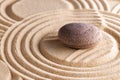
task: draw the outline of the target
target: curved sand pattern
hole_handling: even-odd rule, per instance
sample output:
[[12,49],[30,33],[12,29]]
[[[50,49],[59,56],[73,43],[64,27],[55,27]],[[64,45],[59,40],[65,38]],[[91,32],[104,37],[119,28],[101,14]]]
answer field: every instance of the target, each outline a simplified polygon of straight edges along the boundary
[[13,0],[8,0],[10,1],[5,0],[1,2],[0,5],[1,7],[0,8],[1,20],[3,21],[8,25],[12,24],[12,23],[16,22],[16,21],[8,16],[9,13],[10,14],[9,12],[7,15],[7,11],[8,12],[10,11],[6,8],[10,6],[9,5],[13,3],[15,1]]
[[[2,10],[1,11],[2,7],[1,5],[4,1],[5,0],[0,0],[0,42],[2,37],[3,36],[5,31],[10,27],[7,26],[11,26],[9,25],[14,24],[12,22],[8,20],[1,14]],[[3,8],[3,10],[4,10],[4,9]]]
[[[110,0],[111,1],[105,0],[49,0],[51,1],[45,0],[0,0],[0,20],[2,24],[6,24],[7,26],[11,26],[9,25],[14,23],[14,22],[22,20],[24,18],[37,13],[46,11],[50,10],[61,9],[91,9],[103,11],[109,11],[114,13],[118,13],[119,15],[120,11],[119,4],[115,4],[120,2],[118,0],[114,1]],[[114,4],[111,4],[112,3]]]
[[120,4],[118,4],[113,7],[111,12],[114,13],[120,14]]
[[[16,6],[18,9],[22,7],[20,6],[22,2],[27,2],[28,0],[24,1],[26,0],[16,1],[18,0],[0,0],[0,7],[1,5],[0,10],[0,41],[5,32],[9,27],[10,26],[16,22],[20,20],[21,20],[25,17],[39,12],[39,10],[35,12],[36,11],[32,11],[35,9],[30,9],[32,10],[29,15],[27,14],[26,13],[22,19],[21,15],[22,16],[24,15],[17,14],[19,13],[15,12]],[[104,11],[104,10],[107,11],[111,11],[111,12],[119,14],[120,13],[119,4],[118,5],[119,1],[120,0],[111,1],[113,0],[108,1],[110,0],[69,0],[64,1],[66,0],[61,0],[62,4],[67,4],[64,6],[68,6],[64,8],[73,9],[92,9]],[[111,16],[114,14],[108,14],[108,17],[107,14],[108,13],[104,13],[106,14],[104,17],[106,18],[107,22],[108,25],[113,28],[119,32],[120,32],[120,29],[118,28],[119,24],[119,16],[114,15],[114,16]],[[24,80],[18,75],[16,73],[13,77],[15,78],[12,80]],[[113,60],[116,56],[118,54],[116,54],[109,59],[105,61],[104,62],[103,60],[104,64],[109,61]],[[96,66],[92,64],[90,64],[91,60],[87,59],[89,60],[86,60],[90,62],[86,62],[88,63],[82,67],[87,66]],[[105,30],[111,33],[110,34],[114,35],[115,36],[119,39],[119,37],[118,37],[110,32],[111,31],[107,29]],[[71,57],[67,59],[65,60],[67,61],[71,61]],[[49,60],[53,61],[56,57],[56,56],[52,59],[50,58]],[[97,56],[97,55],[93,56],[90,57],[93,59]],[[111,47],[114,41],[115,43],[115,41],[114,39],[111,43]],[[44,6],[43,8],[42,6],[40,10],[42,10],[42,8],[45,10]],[[57,63],[61,63],[60,62],[59,60],[61,60],[60,58],[58,61]],[[75,54],[80,51],[78,49]],[[45,55],[43,56],[48,58],[50,56],[45,56]],[[66,63],[63,65],[69,65],[68,63],[66,64]],[[70,50],[71,52],[73,51],[74,53],[74,50]],[[101,65],[101,63],[100,63],[96,65]],[[14,6],[14,8],[10,7],[13,6]],[[24,5],[27,3],[23,3]],[[21,12],[25,12],[24,10]],[[83,62],[81,64],[85,62],[83,60]],[[75,65],[71,64],[74,66],[77,66]],[[75,56],[77,55],[72,54]],[[111,54],[113,53],[111,52],[110,52]],[[110,40],[112,39],[111,37]],[[114,46],[113,49],[115,48]],[[109,4],[110,2],[111,4]],[[45,44],[44,46],[46,46]],[[112,49],[111,51],[113,51]],[[109,57],[108,55],[107,57]],[[59,58],[58,56],[57,58]],[[74,58],[73,56],[72,58]],[[115,19],[114,17],[115,16]],[[13,76],[13,73],[12,74]]]
[[67,3],[66,1],[58,0],[49,0],[51,1],[45,0],[20,0],[22,1],[18,0],[5,0],[1,5],[1,13],[6,19],[12,21],[10,22],[15,22],[20,20],[26,17],[36,13],[46,11],[60,9],[72,9],[72,8],[71,4]]
[[[120,22],[120,16],[105,12],[100,12],[100,15],[97,11],[91,10],[85,10],[81,11],[79,10],[75,10],[71,11],[67,10],[66,11],[62,10],[63,11],[57,10],[59,11],[44,12],[30,17],[25,19],[22,21],[13,25],[5,34],[2,39],[1,44],[1,54],[3,59],[7,64],[11,70],[11,71],[15,73],[24,79],[33,80],[33,79],[38,80],[90,80],[108,80],[113,79],[111,80],[116,80],[120,78],[120,68],[119,70],[120,65],[120,61],[119,57],[120,49],[119,50],[120,44],[120,29],[119,24],[120,26],[119,20]],[[51,58],[47,58],[50,56],[45,56],[45,52],[45,51],[49,51],[46,54],[51,54],[50,50],[53,51],[52,48],[56,45],[60,45],[58,44],[53,45],[49,44],[52,46],[46,47],[50,49],[49,50],[45,50],[40,47],[44,37],[47,37],[48,40],[51,40],[51,37],[48,36],[48,32],[52,34],[53,32],[56,34],[59,28],[63,25],[71,22],[84,22],[93,24],[101,28],[104,27],[104,31],[103,32],[104,38],[102,42],[96,47],[101,47],[101,50],[94,53],[90,53],[89,49],[86,53],[83,53],[82,57],[86,57],[84,59],[73,57],[74,59],[73,63],[72,61],[71,63],[72,58],[70,57],[63,59],[64,58],[59,58],[59,60],[54,61],[53,62]],[[82,50],[74,50],[70,49],[66,48],[70,53],[63,52],[62,54],[68,55],[71,55],[72,52],[75,57],[74,53],[75,51],[80,54]],[[75,62],[78,64],[80,60],[81,64],[85,62],[87,64],[80,67],[79,65],[74,64]],[[61,52],[66,47],[60,46]],[[68,62],[64,64],[59,61],[62,60]],[[90,50],[94,52],[98,49],[96,48],[95,48]],[[57,51],[56,50],[56,54],[59,54],[60,56],[64,56]],[[88,53],[92,54],[90,56],[85,55],[84,54]],[[54,56],[53,60],[54,59],[59,57],[52,54]],[[105,47],[105,51],[104,49],[103,51],[101,46]],[[97,65],[95,61],[91,62],[95,59],[98,63]],[[102,22],[106,23],[108,26],[102,24],[104,23]],[[52,38],[56,39],[56,37],[52,36]],[[43,46],[48,45],[46,44],[41,46]],[[100,16],[101,13],[103,17]],[[105,19],[105,22],[104,21],[103,19]],[[108,45],[106,44],[111,43]]]
[[40,12],[52,10],[61,9],[91,9],[105,11],[110,11],[110,7],[108,1],[106,0],[48,0],[50,1],[46,0],[6,0],[2,2],[0,10],[1,10],[1,15],[7,20],[9,20],[9,23],[15,22],[21,20],[26,17]]
[[110,2],[108,2],[110,6],[111,10],[111,12],[116,14],[120,14],[120,0],[107,0]]
[[69,2],[72,4],[73,4],[74,8],[77,9],[91,9],[105,11],[110,11],[110,9],[109,4],[107,0],[66,0]]
[[6,25],[6,26],[10,26],[12,24],[17,21],[19,21],[26,17],[36,13],[50,10],[59,9],[91,9],[103,11],[110,11],[114,13],[119,13],[120,11],[119,12],[119,7],[117,3],[119,3],[119,1],[117,0],[114,1],[110,0],[111,1],[103,0],[55,0],[55,1],[53,0],[49,1],[49,2],[45,0],[0,0],[0,23]]
[[[43,11],[58,9],[67,9],[72,8],[70,4],[64,1],[60,0],[55,0],[50,1],[46,0],[48,1],[42,0],[35,0],[37,1],[33,0],[29,1],[31,0],[21,0],[23,1],[17,0],[0,0],[0,41],[2,37],[3,36],[5,31],[13,24],[16,23],[16,22],[21,20],[27,16],[31,15],[35,13],[37,13]],[[19,14],[16,13],[20,13],[20,17]],[[31,5],[32,3],[32,7]],[[54,4],[53,2],[54,1]],[[49,7],[50,6],[52,7]]]
[[103,32],[103,38],[102,42],[99,43],[95,48],[82,50],[81,49],[79,50],[72,49],[67,47],[61,43],[57,37],[57,35],[53,34],[54,33],[49,34],[43,38],[40,42],[40,48],[41,54],[45,56],[48,59],[59,64],[62,64],[72,66],[77,66],[81,67],[90,66],[88,67],[92,66],[96,66],[107,63],[108,62],[115,58],[118,54],[118,47],[116,42],[117,41],[112,38],[114,37],[112,37],[106,33]]
[[19,1],[12,5],[14,6],[11,7],[13,12],[17,15],[23,18],[24,18],[33,14],[40,12],[52,10],[61,9],[73,9],[73,6],[66,1],[64,0],[23,0]]
[[[8,68],[4,62],[0,60],[0,79],[3,80],[11,80],[11,74]],[[1,72],[2,72],[2,73],[1,74]]]

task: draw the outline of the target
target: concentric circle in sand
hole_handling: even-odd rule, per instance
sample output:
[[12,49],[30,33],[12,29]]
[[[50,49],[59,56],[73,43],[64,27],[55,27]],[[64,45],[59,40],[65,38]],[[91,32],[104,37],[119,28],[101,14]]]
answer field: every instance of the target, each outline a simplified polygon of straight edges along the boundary
[[[34,15],[20,22],[13,25],[5,34],[2,39],[1,44],[1,54],[3,59],[7,64],[11,70],[13,72],[25,79],[33,80],[31,79],[40,80],[107,80],[111,79],[116,80],[120,78],[120,71],[119,69],[120,65],[120,61],[119,57],[120,49],[119,50],[120,44],[120,26],[119,28],[120,22],[119,24],[120,19],[119,18],[120,16],[105,12],[99,12],[92,10],[72,10],[74,11],[69,10],[63,11],[65,10],[61,10],[56,11],[46,12]],[[79,22],[90,23],[95,25],[102,29],[102,27],[104,27],[103,34],[104,35],[103,40],[97,47],[93,49],[83,50],[74,50],[66,47],[61,44],[57,38],[57,33],[60,27],[61,27],[65,24],[70,23],[72,22]],[[48,42],[45,41],[48,40]]]

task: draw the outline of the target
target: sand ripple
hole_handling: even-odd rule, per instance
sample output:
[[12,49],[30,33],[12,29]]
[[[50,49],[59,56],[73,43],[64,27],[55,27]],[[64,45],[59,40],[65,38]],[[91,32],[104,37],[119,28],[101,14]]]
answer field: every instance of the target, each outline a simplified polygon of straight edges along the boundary
[[[32,79],[39,80],[91,80],[110,80],[108,79],[116,80],[120,78],[120,71],[119,69],[120,65],[120,61],[119,57],[120,49],[119,50],[120,44],[120,26],[119,28],[120,22],[119,24],[120,19],[119,18],[120,16],[105,12],[99,12],[92,10],[82,10],[84,11],[78,10],[72,10],[74,11],[66,10],[67,11],[61,10],[62,11],[57,10],[59,11],[45,12],[34,15],[19,22],[15,24],[11,27],[9,29],[5,34],[2,39],[1,44],[1,54],[3,59],[7,64],[11,70],[13,72],[21,77],[25,79],[32,80]],[[45,37],[49,34],[54,33],[52,32],[56,33],[61,26],[65,24],[72,22],[84,22],[93,24],[101,28],[104,27],[103,33],[104,35],[104,40],[100,45],[99,43],[98,48],[100,47],[101,51],[96,51],[97,49],[88,51],[83,53],[82,57],[81,56],[75,57],[78,55],[74,54],[75,50],[67,49],[68,51],[69,52],[73,53],[73,57],[71,58],[69,53],[66,53],[67,55],[66,55],[62,58],[56,59],[56,62],[54,59],[59,57],[55,56],[50,52],[54,46],[55,45],[48,44],[52,46],[46,47],[50,49],[48,49],[48,53],[44,53],[47,51],[45,49],[40,48],[40,43],[44,37]],[[82,63],[86,63],[86,65],[82,66],[82,67],[74,65],[74,63],[79,63],[80,60]],[[45,56],[45,54],[52,54],[53,58],[53,59],[47,57],[51,57],[49,56]],[[61,60],[68,62],[66,63],[61,63],[60,59]],[[89,56],[86,52],[94,55]],[[58,53],[61,57],[62,53],[61,55],[56,50],[56,54]],[[49,45],[45,43],[43,46]],[[105,47],[105,49],[104,50],[101,46]],[[46,38],[50,39],[49,36]],[[102,24],[104,23],[108,25],[106,25]],[[60,48],[61,50],[65,48]],[[92,51],[93,51],[93,53],[89,53]],[[96,56],[94,53],[97,53]],[[82,52],[81,50],[79,54]],[[64,51],[63,54],[65,54]],[[65,58],[67,56],[69,57]],[[106,45],[109,44],[108,46]]]

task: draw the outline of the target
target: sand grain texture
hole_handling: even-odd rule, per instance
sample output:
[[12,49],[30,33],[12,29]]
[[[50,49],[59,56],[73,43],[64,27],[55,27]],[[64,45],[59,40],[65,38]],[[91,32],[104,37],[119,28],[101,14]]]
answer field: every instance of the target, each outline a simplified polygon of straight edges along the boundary
[[[120,50],[120,14],[120,0],[48,0],[33,0],[0,0],[0,51],[1,49],[0,59],[4,61],[0,63],[0,67],[5,70],[0,72],[0,79],[8,80],[65,80],[118,80],[120,77],[120,68],[119,70],[120,64],[120,54],[119,56]],[[93,24],[97,26],[101,29],[103,29],[103,40],[96,48],[84,50],[77,50],[66,47],[60,43],[57,37],[57,33],[60,27],[67,23],[71,22],[82,22],[89,23]],[[11,75],[10,73],[11,70]],[[12,79],[11,78],[12,75]]]
[[0,79],[3,80],[11,80],[11,73],[9,69],[4,62],[0,60]]
[[[111,14],[111,13],[104,12],[100,12],[93,10],[62,10],[57,10],[50,12],[45,12],[38,14],[32,16],[27,18],[20,22],[15,24],[9,28],[9,29],[4,35],[1,42],[1,53],[2,57],[5,62],[10,67],[11,71],[17,74],[26,80],[27,79],[34,79],[39,80],[41,79],[48,80],[52,79],[53,80],[104,80],[113,78],[112,79],[114,80],[119,79],[119,68],[117,67],[120,67],[119,62],[120,62],[119,55],[120,51],[119,50],[120,32],[119,23],[120,22],[116,23],[116,19],[119,20],[119,16]],[[65,47],[58,41],[54,41],[54,39],[57,40],[57,39],[56,35],[55,35],[62,25],[72,22],[84,22],[96,25],[100,28],[104,26],[104,32],[103,30],[104,37],[103,41],[96,48],[82,51],[83,50],[76,50]],[[40,41],[44,41],[43,37],[46,37],[45,40],[49,40],[42,45]],[[111,22],[111,17],[115,17],[112,20]],[[51,36],[46,36],[51,33]],[[62,52],[60,54],[60,51],[64,51]],[[102,24],[105,23],[106,25]],[[50,39],[51,42],[49,42]],[[64,12],[65,14],[62,13]]]

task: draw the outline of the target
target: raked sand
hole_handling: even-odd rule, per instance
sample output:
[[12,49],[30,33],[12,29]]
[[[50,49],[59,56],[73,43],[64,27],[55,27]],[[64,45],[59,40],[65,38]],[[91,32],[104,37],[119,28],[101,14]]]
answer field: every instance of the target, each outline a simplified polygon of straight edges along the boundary
[[[120,68],[119,70],[120,64],[120,54],[119,56],[120,50],[120,20],[119,11],[120,13],[119,4],[119,0],[114,1],[110,0],[111,1],[105,0],[68,0],[53,0],[49,1],[45,0],[23,0],[19,1],[15,0],[0,0],[0,43],[0,51],[1,49],[0,59],[2,60],[0,64],[0,68],[3,69],[0,73],[0,79],[9,80],[112,80],[118,80],[120,77]],[[94,48],[82,50],[77,50],[66,47],[60,42],[57,36],[58,31],[63,25],[72,22],[81,22],[90,23],[95,25],[102,30],[103,40]],[[85,10],[87,9],[94,9],[92,10]]]
[[[47,80],[47,79],[58,80],[107,80],[111,79],[116,80],[120,78],[119,73],[119,66],[120,68],[119,61],[120,63],[119,54],[120,33],[119,23],[116,22],[116,19],[120,19],[114,15],[110,13],[104,12],[100,12],[93,10],[62,10],[54,10],[56,11],[42,12],[44,13],[37,14],[27,18],[20,22],[15,24],[9,28],[4,35],[1,42],[1,54],[2,58],[7,64],[12,72],[17,74],[21,76],[22,78],[26,79]],[[100,44],[96,47],[92,49],[80,50],[76,50],[68,48],[61,44],[56,35],[60,27],[63,25],[72,22],[83,22],[93,24],[99,27],[99,28],[103,29],[103,35],[104,35],[103,39]]]

